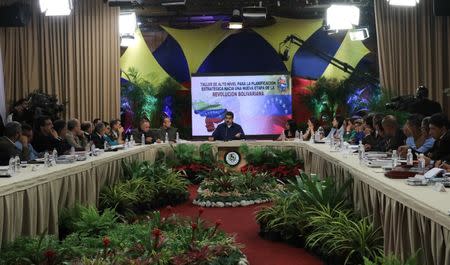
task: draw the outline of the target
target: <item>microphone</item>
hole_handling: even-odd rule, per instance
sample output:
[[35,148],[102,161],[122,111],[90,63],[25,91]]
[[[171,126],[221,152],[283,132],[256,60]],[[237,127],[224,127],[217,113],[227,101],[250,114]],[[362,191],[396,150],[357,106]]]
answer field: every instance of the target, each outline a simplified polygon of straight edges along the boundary
[[279,55],[282,61],[288,61],[289,59],[289,47],[287,47],[281,54],[281,51],[279,51]]

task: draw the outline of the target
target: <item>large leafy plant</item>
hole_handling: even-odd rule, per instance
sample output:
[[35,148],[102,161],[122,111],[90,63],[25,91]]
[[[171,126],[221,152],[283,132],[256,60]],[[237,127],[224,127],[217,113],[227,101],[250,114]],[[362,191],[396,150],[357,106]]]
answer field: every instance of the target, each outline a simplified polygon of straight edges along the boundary
[[364,260],[364,265],[417,265],[421,264],[419,261],[419,256],[421,252],[420,250],[416,252],[403,262],[402,260],[397,257],[393,255],[376,257],[374,261],[371,261],[369,258],[365,257]]
[[183,175],[193,183],[198,184],[204,179],[205,175],[209,173],[217,164],[217,159],[210,144],[202,144],[198,146],[190,144],[178,144],[173,148],[175,156],[175,159],[172,163],[173,167],[177,170],[183,173]]

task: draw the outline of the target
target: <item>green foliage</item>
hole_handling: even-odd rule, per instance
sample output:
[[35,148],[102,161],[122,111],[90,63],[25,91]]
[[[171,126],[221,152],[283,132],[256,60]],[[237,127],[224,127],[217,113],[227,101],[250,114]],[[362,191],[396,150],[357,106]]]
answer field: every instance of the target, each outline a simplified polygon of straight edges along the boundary
[[301,98],[306,105],[309,110],[312,111],[313,115],[318,118],[322,116],[332,117],[335,115],[339,108],[341,108],[341,113],[345,114],[347,111],[347,106],[343,103],[347,102],[347,99],[354,90],[349,81],[345,80],[344,81],[340,81],[336,79],[329,79],[322,77],[312,86],[308,88],[313,92],[309,95],[305,95]]
[[420,250],[419,250],[411,256],[405,261],[403,262],[397,257],[393,255],[376,257],[374,262],[369,259],[370,258],[364,257],[364,265],[418,265],[420,264],[419,260],[419,256],[421,252]]
[[130,83],[129,82],[126,86],[122,86],[121,91],[121,96],[128,99],[132,107],[134,114],[134,121],[137,125],[140,119],[144,118],[151,119],[154,115],[156,111],[157,107],[157,98],[155,97],[157,90],[153,84],[145,78],[134,68],[129,68],[125,74]]
[[115,226],[117,219],[115,211],[110,209],[105,209],[103,213],[99,213],[95,207],[91,206],[86,207],[80,204],[76,204],[73,208],[67,208],[62,210],[60,215],[59,222],[59,226],[66,234],[75,232],[89,234],[97,234],[102,235],[109,229]]
[[345,258],[344,264],[361,264],[364,257],[369,258],[375,258],[383,253],[383,239],[380,233],[380,228],[375,228],[368,218],[355,218],[350,211],[344,210],[337,208],[332,208],[329,206],[322,206],[319,208],[311,208],[308,213],[310,215],[309,222],[309,226],[312,230],[306,239],[307,246],[320,249],[322,253],[328,256],[340,256]]
[[[14,242],[5,246],[0,253],[0,265],[60,264],[88,264],[92,265],[115,264],[158,264],[162,265],[177,264],[205,264],[203,258],[207,260],[209,264],[237,264],[242,257],[240,246],[235,243],[233,238],[229,236],[222,231],[217,229],[218,226],[210,225],[199,218],[189,219],[173,215],[167,218],[161,218],[159,211],[149,214],[147,220],[132,224],[118,224],[108,229],[105,236],[93,233],[73,233],[60,242],[54,236],[44,236],[32,238],[19,238]],[[195,222],[196,228],[191,227]]]
[[352,181],[351,179],[347,180],[344,184],[340,186],[330,177],[325,178],[324,180],[320,180],[317,176],[309,176],[303,173],[301,175],[296,177],[295,180],[288,180],[288,185],[286,185],[286,190],[292,193],[292,196],[297,197],[306,205],[315,207],[319,207],[323,205],[327,205],[333,208],[340,206],[344,206],[348,201],[348,191]]
[[295,149],[285,149],[287,150],[276,149],[272,147],[262,146],[249,147],[249,146],[243,143],[240,147],[241,152],[245,157],[247,163],[253,166],[260,166],[264,165],[270,168],[277,167],[280,165],[285,165],[289,167],[294,167],[298,165],[303,163],[303,161],[299,160],[296,153]]
[[208,165],[214,164],[217,160],[214,154],[211,144],[204,143],[198,147],[192,144],[178,144],[173,148],[177,162],[175,163],[178,165],[201,164]]
[[112,186],[104,188],[100,194],[100,209],[113,208],[122,216],[126,217],[132,216],[137,213],[143,213],[149,210],[170,204],[176,204],[186,200],[188,196],[187,186],[188,182],[180,175],[180,173],[169,168],[164,163],[152,164],[145,162],[133,162],[129,163],[123,162],[122,164],[124,171],[124,177],[122,181]]

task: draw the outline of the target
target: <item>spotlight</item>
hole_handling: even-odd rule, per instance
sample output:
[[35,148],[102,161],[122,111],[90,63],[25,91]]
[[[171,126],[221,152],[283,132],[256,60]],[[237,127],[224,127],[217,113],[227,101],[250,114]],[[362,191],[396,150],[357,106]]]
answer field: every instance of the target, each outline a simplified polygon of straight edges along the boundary
[[243,20],[238,9],[234,9],[236,10],[233,10],[233,14],[231,18],[230,19],[228,26],[229,29],[242,29],[243,27]]
[[360,28],[358,29],[354,29],[349,31],[349,35],[351,40],[354,41],[359,41],[367,39],[370,37],[369,34],[368,28]]
[[359,23],[360,11],[358,7],[349,5],[331,5],[327,10],[327,25],[329,30],[345,30],[352,29],[354,25],[358,25]]
[[415,5],[419,3],[419,0],[386,0],[388,1],[390,5],[401,6],[417,6]]
[[40,8],[42,13],[45,13],[46,16],[66,16],[70,15],[73,7],[72,2],[72,0],[40,0],[39,2]]
[[137,22],[135,13],[133,12],[128,12],[124,13],[121,13],[119,19],[119,32],[121,36],[129,35],[133,37],[136,30],[136,28]]

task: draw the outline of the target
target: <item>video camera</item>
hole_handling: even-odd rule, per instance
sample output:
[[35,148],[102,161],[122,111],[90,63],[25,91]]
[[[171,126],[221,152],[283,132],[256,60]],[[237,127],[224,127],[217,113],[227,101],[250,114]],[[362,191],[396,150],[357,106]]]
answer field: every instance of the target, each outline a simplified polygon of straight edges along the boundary
[[402,96],[396,97],[391,99],[391,102],[385,104],[386,109],[400,111],[407,111],[409,110],[411,105],[416,102],[417,99],[414,96],[410,95],[404,95],[406,96]]

